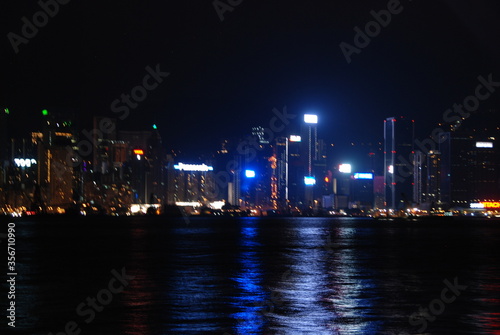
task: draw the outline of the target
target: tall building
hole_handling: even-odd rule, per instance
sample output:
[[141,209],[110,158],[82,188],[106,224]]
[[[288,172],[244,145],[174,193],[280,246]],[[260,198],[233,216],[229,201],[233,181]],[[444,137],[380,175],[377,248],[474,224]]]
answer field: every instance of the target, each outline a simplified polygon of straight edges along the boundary
[[268,144],[270,143],[268,138],[266,138],[266,130],[261,126],[254,126],[256,127],[252,127],[252,136],[256,136],[260,144]]
[[292,206],[301,206],[304,201],[305,186],[304,181],[306,162],[304,154],[301,148],[303,146],[303,138],[298,135],[292,135],[289,137],[288,148],[288,198]]
[[288,160],[289,152],[288,148],[289,148],[288,137],[277,137],[275,146],[276,156],[276,167],[275,171],[276,183],[276,189],[277,207],[282,209],[286,209],[288,205],[287,200],[289,200],[288,183],[289,178],[288,175],[289,171]]
[[0,207],[4,207],[8,203],[7,194],[10,188],[8,181],[8,173],[11,161],[13,157],[10,151],[10,147],[11,117],[9,109],[5,108],[6,109],[0,111]]
[[38,138],[37,146],[38,150],[38,181],[41,192],[41,207],[50,211],[56,208],[67,208],[73,204],[78,199],[79,165],[73,163],[75,155],[74,150],[77,141],[73,133],[71,121],[61,119],[51,114],[46,116],[42,133]]
[[374,204],[374,177],[373,173],[355,173],[352,177],[351,183],[350,200],[350,208],[358,208],[364,210],[369,210],[373,208]]
[[187,164],[180,162],[179,163],[169,165],[168,172],[171,177],[168,178],[172,181],[168,183],[168,190],[169,198],[174,203],[185,203],[198,202],[204,204],[217,200],[217,196],[214,176],[213,167],[205,164]]
[[162,144],[162,141],[156,126],[150,131],[119,131],[118,136],[119,140],[127,143],[130,149],[129,160],[126,165],[127,174],[126,178],[133,190],[135,203],[157,203],[162,204],[167,202],[167,156]]
[[442,143],[440,143],[441,161],[441,179],[440,185],[442,202],[447,206],[463,208],[468,208],[471,203],[479,201],[492,200],[496,200],[500,199],[500,165],[499,156],[495,134],[489,134],[482,131],[456,131],[441,134]]
[[429,209],[435,208],[441,204],[441,153],[436,150],[432,150],[427,153],[426,168],[426,172],[425,191],[423,195],[424,201],[426,203],[429,205]]
[[414,149],[413,145],[415,132],[414,121],[403,117],[396,118],[391,117],[384,120],[384,170],[385,192],[385,199],[386,207],[394,209],[404,209],[411,205],[413,193],[414,153]]
[[425,165],[425,159],[426,155],[422,151],[418,150],[414,152],[413,159],[413,202],[418,206],[423,203],[424,199],[423,197],[424,193],[425,185],[425,178],[424,180],[425,173],[424,169]]

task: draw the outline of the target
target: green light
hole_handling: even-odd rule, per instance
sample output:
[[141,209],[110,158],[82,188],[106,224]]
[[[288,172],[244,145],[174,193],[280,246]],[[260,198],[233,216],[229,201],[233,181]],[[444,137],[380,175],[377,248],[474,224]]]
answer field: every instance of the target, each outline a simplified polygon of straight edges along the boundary
[[157,125],[155,124],[153,124],[152,128],[156,130],[157,129]]
[[43,109],[42,111],[42,115],[45,116],[49,115],[48,114],[48,110],[47,109]]
[[5,113],[5,114],[9,115],[10,113],[9,109],[7,108],[4,109]]

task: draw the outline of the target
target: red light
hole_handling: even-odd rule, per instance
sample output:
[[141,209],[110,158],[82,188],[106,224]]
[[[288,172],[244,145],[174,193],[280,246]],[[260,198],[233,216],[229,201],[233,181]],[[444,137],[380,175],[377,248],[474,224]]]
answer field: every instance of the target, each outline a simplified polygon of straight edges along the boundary
[[144,155],[144,151],[141,149],[135,149],[133,150],[134,154],[139,155]]

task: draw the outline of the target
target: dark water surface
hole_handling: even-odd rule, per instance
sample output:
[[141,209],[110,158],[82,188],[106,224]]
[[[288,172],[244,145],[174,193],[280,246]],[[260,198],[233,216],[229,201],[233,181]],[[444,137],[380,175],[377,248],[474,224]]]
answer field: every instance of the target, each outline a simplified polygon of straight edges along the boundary
[[[16,220],[16,258],[17,262],[16,299],[16,329],[7,327],[6,310],[7,283],[2,279],[2,315],[1,333],[36,334],[123,334],[136,335],[159,334],[404,334],[500,334],[500,221],[379,222],[369,219],[294,218],[278,219],[245,218],[229,220],[207,218],[173,219],[136,217],[132,218],[55,218],[39,221]],[[2,277],[6,274],[6,257],[2,257]],[[6,255],[6,240],[2,238],[2,255]],[[2,223],[2,233],[6,232],[6,224]]]

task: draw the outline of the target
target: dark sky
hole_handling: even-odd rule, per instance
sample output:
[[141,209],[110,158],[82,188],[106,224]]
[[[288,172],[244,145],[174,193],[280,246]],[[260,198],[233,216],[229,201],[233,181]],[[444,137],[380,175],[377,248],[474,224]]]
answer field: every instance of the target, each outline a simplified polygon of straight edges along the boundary
[[[290,113],[300,115],[306,112],[316,112],[320,119],[319,136],[333,142],[381,140],[383,118],[398,115],[414,118],[421,132],[428,132],[442,119],[444,111],[474,92],[480,75],[491,74],[500,81],[500,5],[494,0],[457,1],[449,0],[423,1],[401,1],[402,11],[358,54],[352,55],[352,63],[348,65],[338,45],[342,42],[353,44],[355,26],[363,27],[373,19],[369,11],[386,9],[389,1],[244,1],[220,20],[211,1],[139,1],[103,2],[73,0],[59,8],[59,12],[26,44],[21,44],[16,55],[6,34],[12,32],[21,35],[22,17],[30,19],[41,8],[36,1],[4,2],[0,5],[1,49],[1,71],[0,104],[24,119],[26,127],[35,127],[41,109],[76,115],[81,126],[88,124],[92,115],[113,115],[110,106],[113,101],[142,83],[148,65],[170,73],[160,86],[149,93],[119,126],[123,129],[145,129],[156,121],[167,147],[185,149],[209,148],[221,138],[241,135],[255,125],[269,126],[273,108],[282,109],[285,104]],[[481,109],[497,106],[499,93],[481,104]]]

